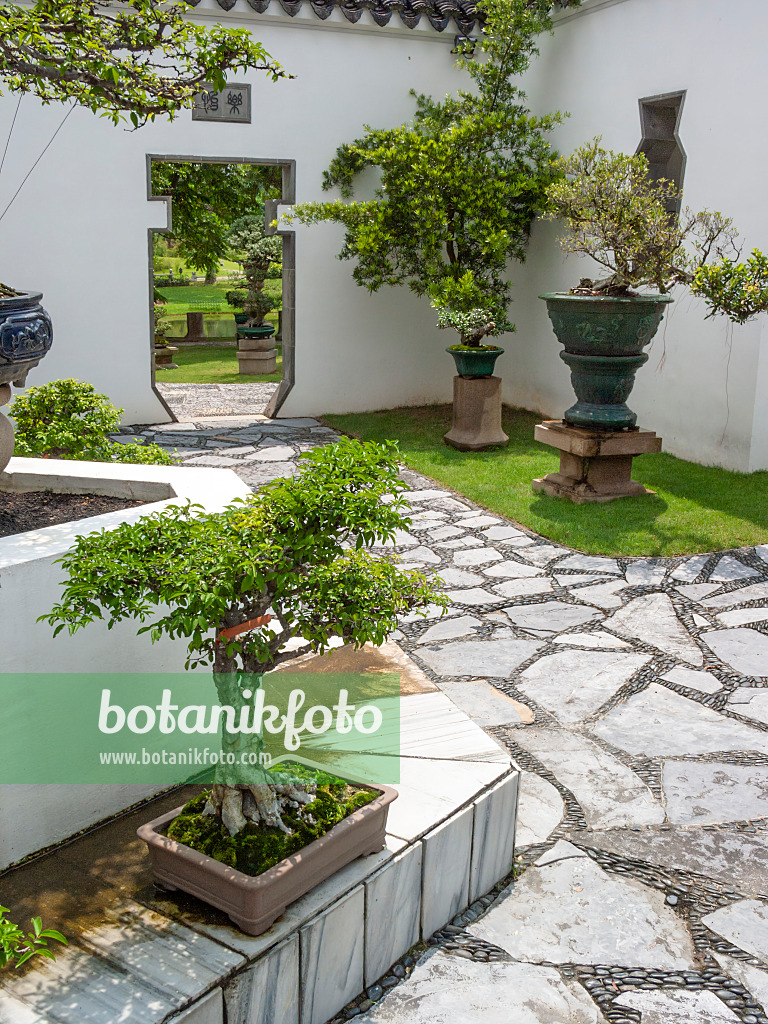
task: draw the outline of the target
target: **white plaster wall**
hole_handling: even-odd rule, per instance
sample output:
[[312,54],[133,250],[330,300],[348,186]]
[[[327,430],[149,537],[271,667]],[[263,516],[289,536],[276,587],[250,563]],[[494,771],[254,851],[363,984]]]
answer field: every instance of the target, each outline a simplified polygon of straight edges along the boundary
[[[366,122],[384,127],[400,123],[415,110],[409,89],[445,94],[460,83],[450,55],[455,30],[437,33],[426,20],[415,30],[406,29],[395,14],[388,28],[378,28],[366,11],[357,25],[349,25],[338,10],[324,23],[309,8],[294,18],[275,14],[258,15],[242,0],[227,14],[212,0],[202,0],[192,17],[246,25],[296,78],[272,84],[262,73],[236,77],[253,82],[253,124],[245,125],[194,122],[186,111],[174,123],[158,122],[129,133],[83,110],[75,109],[0,225],[0,280],[43,292],[55,326],[55,347],[29,378],[30,385],[69,375],[88,380],[124,408],[126,422],[153,422],[168,418],[150,389],[149,304],[147,228],[166,226],[165,204],[146,201],[146,154],[295,159],[299,201],[320,198],[322,174],[340,143],[357,137]],[[296,387],[284,409],[284,415],[367,408],[449,398],[451,369],[428,305],[401,289],[371,298],[351,280],[350,265],[336,261],[340,234],[329,227],[298,228],[296,283]],[[63,107],[44,107],[25,96],[0,180],[0,213],[64,115]],[[0,140],[7,138],[17,98],[0,97]]]
[[[553,35],[542,40],[541,57],[528,74],[526,86],[533,111],[569,110],[571,116],[555,133],[556,146],[565,154],[598,134],[606,147],[633,153],[641,138],[638,100],[656,95],[687,90],[679,135],[686,152],[685,201],[694,209],[713,208],[733,217],[748,250],[768,247],[768,214],[762,181],[768,155],[768,139],[762,130],[762,99],[768,91],[768,65],[764,57],[766,14],[762,0],[742,0],[736,7],[711,0],[587,0],[581,11],[561,16]],[[768,417],[765,386],[768,382],[768,333],[764,318],[733,331],[722,318],[705,320],[703,304],[681,288],[649,350],[650,360],[639,373],[629,405],[638,412],[640,425],[656,430],[663,437],[665,451],[696,461],[746,471],[768,468]],[[505,381],[505,401],[558,417],[573,400],[567,371],[538,293],[568,289],[591,272],[587,260],[563,258],[556,244],[557,225],[536,223],[527,264],[510,270],[515,284],[512,314],[519,333],[502,341],[508,350],[497,366]]]
[[[147,635],[137,636],[138,623],[126,621],[108,630],[105,623],[95,622],[71,637],[65,631],[54,638],[52,628],[36,619],[49,611],[60,598],[63,573],[56,560],[64,554],[75,536],[140,518],[145,507],[15,536],[0,539],[0,647],[3,653],[3,673],[38,673],[42,687],[50,672],[184,672],[186,641],[164,639],[153,645]],[[63,839],[165,788],[157,785],[0,785],[0,870],[35,851]],[[91,493],[110,493],[109,480],[123,476],[130,480],[168,481],[177,497],[162,504],[192,501],[212,512],[222,508],[236,497],[245,497],[250,491],[231,471],[55,462],[51,460],[13,459],[2,476],[5,480],[20,472],[71,473],[80,472],[102,482],[90,488]]]

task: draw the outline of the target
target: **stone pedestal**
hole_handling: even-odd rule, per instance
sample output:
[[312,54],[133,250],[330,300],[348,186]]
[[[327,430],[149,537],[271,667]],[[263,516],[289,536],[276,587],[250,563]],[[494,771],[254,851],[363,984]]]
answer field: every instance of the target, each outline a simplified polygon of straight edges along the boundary
[[275,373],[277,369],[276,359],[277,355],[277,350],[274,346],[265,351],[243,347],[249,343],[246,339],[240,339],[237,355],[239,363],[239,374],[268,374]]
[[652,431],[638,429],[619,431],[596,431],[568,425],[562,421],[546,421],[535,426],[535,440],[560,450],[560,471],[533,481],[533,489],[552,496],[565,497],[578,504],[589,502],[607,502],[624,497],[648,495],[655,493],[631,479],[633,457],[641,454],[661,452],[662,440]]
[[[10,420],[0,412],[0,471],[4,470],[13,455],[14,447],[14,429]],[[11,388],[9,383],[0,384],[0,406],[7,404],[11,398]]]
[[478,451],[493,446],[505,446],[508,442],[508,436],[502,431],[501,412],[501,378],[494,376],[475,378],[468,378],[456,375],[454,379],[452,427],[444,437],[445,443],[459,450]]

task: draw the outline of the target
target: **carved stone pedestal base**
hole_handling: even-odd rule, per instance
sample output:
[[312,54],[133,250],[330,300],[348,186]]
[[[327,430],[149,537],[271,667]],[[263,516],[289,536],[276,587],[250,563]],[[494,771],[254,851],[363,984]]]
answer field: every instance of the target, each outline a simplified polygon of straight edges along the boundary
[[456,375],[454,381],[452,429],[443,437],[448,445],[460,450],[478,451],[493,446],[505,446],[508,442],[508,436],[503,432],[501,422],[501,378],[495,376],[475,378],[467,378]]
[[650,495],[654,493],[631,479],[633,456],[661,451],[662,441],[654,432],[640,429],[612,432],[601,432],[570,426],[561,421],[546,421],[535,426],[535,439],[560,451],[560,471],[532,481],[533,489],[553,496],[564,497],[578,504],[589,502],[607,502],[624,497]]
[[277,354],[277,349],[273,347],[265,351],[238,349],[237,356],[239,363],[239,374],[266,374],[275,373],[277,368],[276,358]]

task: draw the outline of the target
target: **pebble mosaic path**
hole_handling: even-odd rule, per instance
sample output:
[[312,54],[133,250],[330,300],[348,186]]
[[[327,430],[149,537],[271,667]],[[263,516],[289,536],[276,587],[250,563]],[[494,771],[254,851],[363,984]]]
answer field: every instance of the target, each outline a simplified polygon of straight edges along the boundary
[[250,416],[263,414],[267,405],[278,385],[274,383],[215,384],[163,382],[156,386],[175,416],[180,420],[185,420],[195,417],[218,416]]
[[[412,951],[335,1019],[372,1024],[631,1024],[768,1024],[768,624],[768,546],[680,558],[638,559],[587,556],[547,541],[404,469],[414,521],[394,546],[404,564],[441,576],[452,602],[448,615],[407,616],[393,637],[450,698],[506,746],[522,770],[516,868],[507,880],[430,939],[428,951]],[[269,421],[250,418],[175,424],[121,435],[123,441],[151,440],[177,450],[185,465],[228,466],[255,489],[274,477],[294,475],[300,452],[335,440],[335,432],[310,419]]]

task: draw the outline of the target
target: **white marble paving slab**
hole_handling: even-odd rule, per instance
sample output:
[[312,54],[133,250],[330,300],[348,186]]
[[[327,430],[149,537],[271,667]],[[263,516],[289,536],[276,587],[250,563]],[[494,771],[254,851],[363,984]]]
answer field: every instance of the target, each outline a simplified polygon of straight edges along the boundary
[[[178,1016],[173,1018],[173,1024],[223,1024],[224,1017],[223,994],[221,988],[217,988],[184,1011]],[[231,1017],[227,1024],[233,1024]]]
[[764,622],[768,617],[768,607],[756,607],[752,608],[734,609],[730,611],[724,612],[716,616],[717,620],[725,626],[729,627],[734,626],[744,625],[757,622]]
[[367,880],[365,886],[365,985],[369,986],[378,980],[403,953],[420,940],[422,866],[423,844],[419,842],[409,847],[391,861],[387,866]]
[[677,592],[683,596],[695,601],[699,601],[703,598],[722,588],[720,584],[706,583],[695,584],[680,586],[676,588]]
[[514,579],[493,587],[493,590],[503,598],[510,599],[517,597],[548,593],[552,592],[552,584],[550,579],[530,578],[532,579]]
[[585,586],[574,589],[571,593],[575,599],[591,604],[606,610],[618,608],[622,605],[621,594],[631,586],[623,579],[597,584],[593,586]]
[[0,988],[0,1020],[5,1024],[56,1024],[49,1018],[39,1014],[26,1004],[16,999]]
[[426,939],[449,921],[468,905],[470,866],[471,862],[474,809],[470,805],[427,834],[423,841],[423,861],[421,927],[422,939]]
[[543,570],[541,568],[525,564],[521,562],[513,560],[507,560],[494,564],[482,570],[485,576],[496,578],[521,578],[539,576],[543,574]]
[[78,938],[82,945],[106,957],[144,984],[151,984],[179,1002],[197,997],[218,981],[221,976],[242,965],[245,961],[241,955],[182,925],[135,903],[129,901],[109,914],[106,922],[81,933]]
[[509,771],[509,763],[441,761],[409,758],[401,761],[400,783],[394,785],[401,797],[390,806],[387,829],[390,834],[410,842],[420,837],[455,813],[457,809],[471,802],[479,792],[491,785]]
[[61,1024],[156,1024],[180,1005],[178,1001],[138,982],[135,977],[90,954],[71,946],[58,954],[55,962],[46,962],[44,971],[38,969],[21,976],[3,979],[6,994],[19,1000],[41,1015],[48,1015]]
[[299,1024],[299,935],[295,934],[286,941],[277,946],[273,951],[239,974],[228,984],[224,995],[227,1012],[227,1024]]
[[323,1024],[341,1007],[363,989],[364,935],[361,925],[364,915],[364,891],[361,885],[302,929],[300,935],[300,972],[302,991],[301,1024]]
[[473,838],[469,887],[469,904],[485,894],[511,870],[514,858],[516,814],[518,797],[519,776],[515,774],[503,780],[474,802]]
[[727,593],[707,598],[700,602],[703,607],[717,609],[726,609],[756,600],[768,600],[768,582],[761,582],[733,590]]

